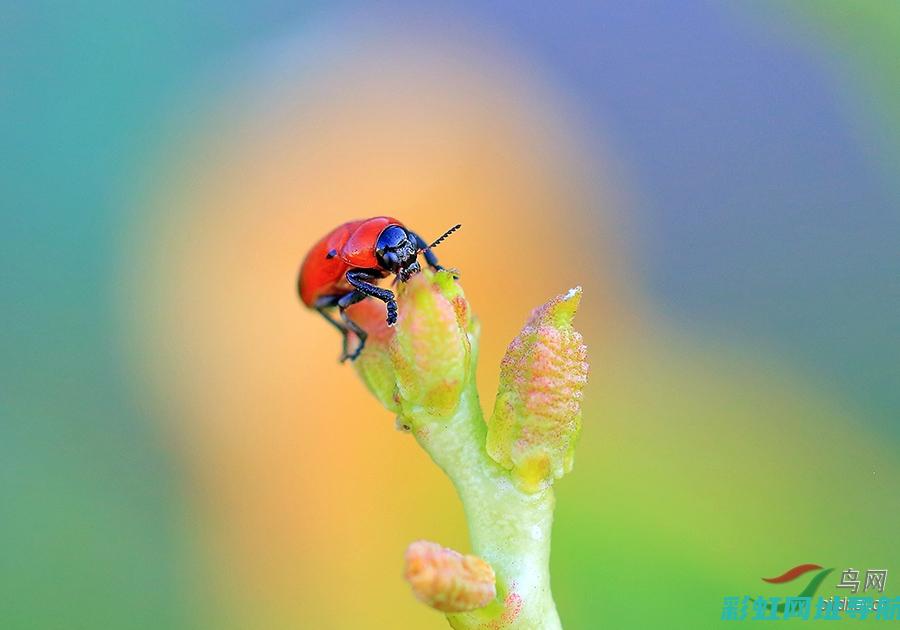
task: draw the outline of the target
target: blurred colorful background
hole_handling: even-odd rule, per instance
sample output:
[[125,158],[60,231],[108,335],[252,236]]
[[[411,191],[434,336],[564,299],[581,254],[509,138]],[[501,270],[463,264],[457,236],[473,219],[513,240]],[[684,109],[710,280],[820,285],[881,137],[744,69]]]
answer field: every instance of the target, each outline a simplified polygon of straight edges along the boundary
[[481,402],[490,409],[501,355],[532,307],[578,283],[586,289],[579,320],[593,365],[575,471],[559,483],[552,563],[555,596],[565,628],[718,627],[725,595],[796,595],[797,587],[760,581],[801,563],[888,570],[887,593],[900,595],[900,333],[900,64],[900,3],[883,1],[516,3],[304,3],[264,0],[256,2],[0,3],[0,251],[3,285],[0,432],[0,628],[204,628],[419,629],[447,627],[441,615],[415,602],[401,576],[403,550],[419,537],[468,551],[463,512],[448,481],[338,360],[338,335],[297,303],[294,282],[304,252],[318,237],[343,220],[386,212],[429,237],[460,221],[465,227],[442,246],[442,260],[460,269],[466,293],[482,323]]

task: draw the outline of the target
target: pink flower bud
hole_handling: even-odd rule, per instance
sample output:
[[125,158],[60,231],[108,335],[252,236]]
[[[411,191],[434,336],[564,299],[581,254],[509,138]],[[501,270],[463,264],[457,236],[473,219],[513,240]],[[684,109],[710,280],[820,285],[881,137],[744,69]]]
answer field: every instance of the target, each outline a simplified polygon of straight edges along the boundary
[[405,557],[405,577],[410,584],[415,595],[419,600],[438,610],[449,613],[469,611],[484,607],[496,597],[495,574],[489,563],[476,556],[462,554],[433,542],[417,541],[408,547]]

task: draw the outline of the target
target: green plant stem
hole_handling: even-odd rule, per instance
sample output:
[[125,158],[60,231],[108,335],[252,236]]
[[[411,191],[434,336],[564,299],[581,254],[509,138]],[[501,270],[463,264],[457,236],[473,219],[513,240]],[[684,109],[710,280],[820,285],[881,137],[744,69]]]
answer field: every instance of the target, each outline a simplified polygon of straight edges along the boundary
[[549,567],[552,522],[555,499],[551,487],[530,495],[516,488],[507,472],[488,455],[485,448],[486,428],[472,374],[464,389],[458,408],[450,418],[433,419],[427,416],[409,418],[417,441],[452,481],[463,503],[474,553],[488,561],[497,575],[497,600],[486,607],[475,611],[448,615],[451,626],[458,629],[472,629],[501,618],[506,620],[494,627],[507,629],[552,630],[561,628],[550,586]]

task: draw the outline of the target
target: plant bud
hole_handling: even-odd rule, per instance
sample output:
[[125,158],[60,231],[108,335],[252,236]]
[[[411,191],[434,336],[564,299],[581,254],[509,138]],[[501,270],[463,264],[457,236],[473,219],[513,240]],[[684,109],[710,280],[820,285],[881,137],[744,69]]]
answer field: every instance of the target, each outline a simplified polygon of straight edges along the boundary
[[443,418],[449,416],[458,405],[462,391],[474,365],[472,346],[477,335],[477,328],[462,290],[451,273],[444,271],[435,273],[423,270],[398,287],[398,320],[392,329],[372,319],[368,310],[364,313],[365,321],[360,322],[370,335],[367,345],[355,363],[360,376],[384,406],[400,415],[405,423],[415,418]]
[[[387,327],[384,305],[373,299],[367,299],[352,306],[347,310],[348,316],[362,327],[368,334],[365,348],[354,363],[358,375],[383,406],[395,413],[400,410],[396,397],[396,377],[390,355],[390,346],[395,333],[395,328]],[[352,336],[351,343],[358,343],[356,337]]]
[[572,469],[574,449],[581,426],[582,411],[581,403],[588,372],[585,347],[582,337],[571,325],[583,291],[577,287],[533,311],[526,325],[509,346],[501,364],[500,383],[493,414],[489,422],[486,450],[494,460],[510,471],[518,486],[529,493],[541,490]]
[[489,563],[476,556],[462,554],[433,542],[417,541],[408,547],[405,557],[405,577],[410,584],[415,595],[419,600],[435,609],[448,613],[466,612],[484,607],[496,597],[495,574]]

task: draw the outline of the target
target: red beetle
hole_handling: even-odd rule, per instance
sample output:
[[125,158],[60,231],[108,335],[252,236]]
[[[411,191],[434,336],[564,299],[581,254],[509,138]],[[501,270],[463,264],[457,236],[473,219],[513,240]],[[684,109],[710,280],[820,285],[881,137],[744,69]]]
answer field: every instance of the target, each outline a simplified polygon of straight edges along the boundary
[[[298,284],[299,294],[305,305],[318,311],[327,321],[341,332],[343,341],[341,361],[357,358],[364,347],[367,335],[363,329],[348,317],[345,311],[349,306],[371,296],[386,303],[387,311],[387,325],[392,326],[397,320],[397,306],[393,291],[376,286],[375,282],[393,273],[401,281],[405,281],[420,270],[417,253],[423,252],[427,263],[434,271],[442,269],[431,249],[461,226],[454,226],[429,246],[417,233],[408,229],[399,221],[390,217],[380,216],[368,219],[352,221],[340,225],[317,242],[305,257],[300,270]],[[348,333],[351,331],[358,336],[359,344],[352,354],[348,354]],[[339,307],[341,321],[334,320],[328,309]]]

